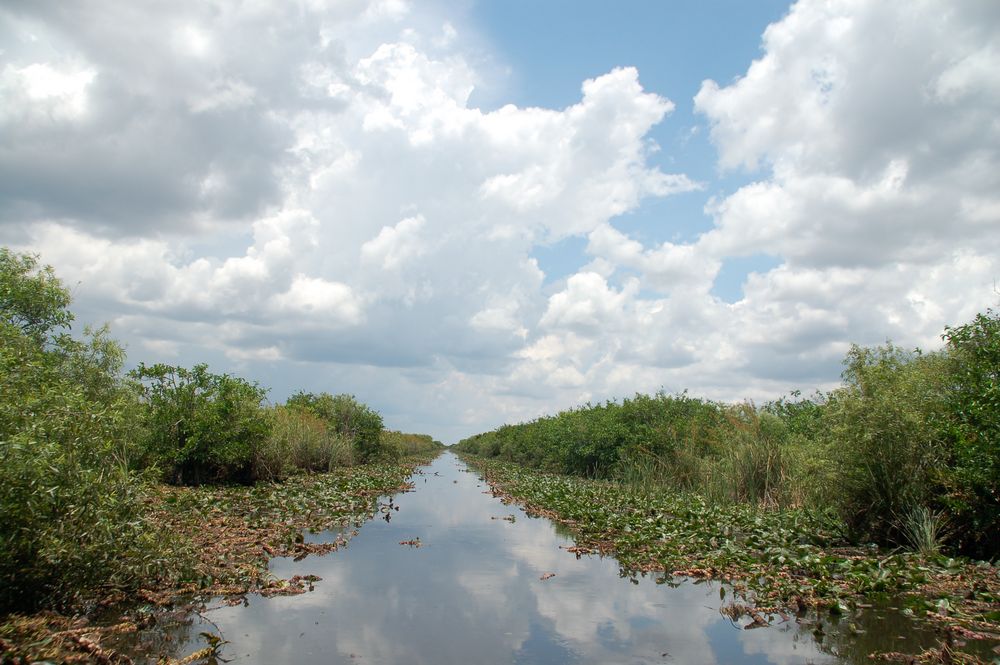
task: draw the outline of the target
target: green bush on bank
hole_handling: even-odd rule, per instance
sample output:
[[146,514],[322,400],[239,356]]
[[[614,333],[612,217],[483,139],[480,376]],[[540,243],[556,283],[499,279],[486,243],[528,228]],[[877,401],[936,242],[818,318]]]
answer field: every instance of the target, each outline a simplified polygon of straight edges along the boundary
[[1000,549],[1000,313],[989,310],[979,314],[970,323],[954,328],[947,328],[944,337],[947,343],[948,373],[950,380],[947,401],[951,428],[952,454],[946,478],[947,490],[944,500],[954,520],[953,531],[965,548],[981,556],[996,556]]
[[37,258],[0,248],[0,547],[0,610],[71,606],[82,599],[83,592],[104,588],[130,588],[140,580],[158,576],[167,546],[143,519],[139,479],[128,469],[136,450],[131,443],[135,434],[136,401],[130,385],[120,379],[123,350],[101,330],[86,333],[82,342],[65,333],[73,318],[68,309],[69,294],[50,269],[38,266]]
[[439,441],[434,440],[430,435],[406,433],[392,430],[382,430],[380,446],[396,451],[403,456],[407,456],[431,453],[443,449],[444,445]]
[[282,480],[291,474],[299,471],[314,472],[327,472],[337,467],[348,466],[354,464],[354,454],[351,440],[328,427],[326,421],[305,410],[276,405],[270,412],[272,424],[270,437],[256,450],[254,458],[254,477],[263,480]]
[[162,465],[165,477],[174,484],[195,484],[224,481],[249,482],[254,480],[254,462],[256,454],[270,436],[272,423],[263,404],[266,394],[265,390],[238,377],[209,373],[207,365],[199,364],[190,369],[162,364],[147,365],[141,364],[129,375],[138,382],[143,405],[144,427],[143,447],[149,464]]
[[383,460],[389,461],[398,459],[400,452],[388,445],[383,445],[382,435],[383,427],[382,417],[378,412],[357,400],[353,395],[343,394],[334,396],[325,392],[316,394],[301,391],[288,398],[285,407],[303,411],[323,420],[331,432],[351,442],[354,458],[361,463]]
[[859,538],[901,543],[905,540],[900,530],[909,513],[934,501],[940,490],[941,473],[948,463],[948,443],[943,434],[942,424],[948,419],[946,358],[940,354],[919,354],[887,344],[876,348],[852,347],[845,360],[844,385],[829,395],[823,414],[830,456],[838,470],[835,503],[846,523]]
[[887,345],[871,348],[853,347],[846,356],[842,386],[804,400],[798,393],[758,407],[749,403],[727,404],[661,393],[581,407],[526,423],[505,426],[462,440],[457,449],[551,471],[589,477],[614,478],[645,487],[697,491],[711,500],[833,509],[858,539],[901,545],[944,537],[964,553],[992,558],[1000,554],[1000,315],[991,310],[965,325],[945,330],[943,351],[925,354]]

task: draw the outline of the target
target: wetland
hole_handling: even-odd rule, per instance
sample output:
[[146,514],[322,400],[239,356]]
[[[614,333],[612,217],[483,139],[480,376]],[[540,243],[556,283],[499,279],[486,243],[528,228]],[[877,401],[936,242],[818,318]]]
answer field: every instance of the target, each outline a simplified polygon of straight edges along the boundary
[[[603,556],[575,538],[573,528],[512,503],[452,453],[444,453],[412,476],[412,491],[383,498],[373,516],[342,549],[323,556],[275,557],[268,567],[273,578],[310,580],[305,594],[267,597],[257,594],[212,597],[193,613],[177,614],[129,637],[134,656],[144,652],[179,659],[224,639],[216,655],[240,663],[304,662],[308,663],[863,663],[873,651],[917,653],[936,644],[938,635],[932,625],[915,623],[896,605],[853,607],[841,615],[811,608],[798,613],[777,610],[767,614],[767,624],[756,627],[751,616],[738,616],[727,610],[738,588],[717,580],[625,569],[615,557]],[[304,542],[317,545],[342,541],[350,528],[307,533]]]

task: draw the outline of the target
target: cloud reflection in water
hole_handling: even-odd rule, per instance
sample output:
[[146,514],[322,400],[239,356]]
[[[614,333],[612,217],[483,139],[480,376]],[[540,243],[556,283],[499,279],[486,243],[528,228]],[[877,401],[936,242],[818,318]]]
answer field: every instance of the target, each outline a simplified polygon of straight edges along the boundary
[[[676,589],[656,584],[653,578],[621,579],[616,561],[594,557],[577,558],[558,546],[571,544],[547,519],[534,519],[484,493],[485,487],[451,454],[444,454],[417,480],[416,491],[396,498],[400,509],[389,523],[377,519],[366,524],[346,549],[324,557],[309,557],[298,563],[282,558],[271,563],[275,575],[316,574],[323,578],[311,593],[293,597],[252,598],[248,607],[219,608],[208,613],[230,642],[224,653],[238,663],[396,663],[439,665],[450,663],[697,663],[703,665],[735,663],[826,663],[838,661],[821,651],[792,623],[786,629],[740,630],[718,614],[718,587],[685,583]],[[420,537],[420,548],[403,547],[398,542]],[[201,645],[191,642],[181,650],[184,654]],[[550,572],[556,575],[543,581],[540,576]],[[500,519],[514,513],[515,522]]]

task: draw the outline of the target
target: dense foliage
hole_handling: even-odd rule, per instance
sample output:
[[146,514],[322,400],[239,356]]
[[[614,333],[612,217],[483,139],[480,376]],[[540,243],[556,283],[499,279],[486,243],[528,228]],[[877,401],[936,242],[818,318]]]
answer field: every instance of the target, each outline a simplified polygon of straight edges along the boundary
[[0,612],[48,607],[75,607],[115,590],[124,591],[164,578],[177,579],[190,574],[188,548],[167,535],[149,515],[150,481],[160,477],[178,484],[281,480],[290,475],[397,457],[400,453],[427,452],[430,438],[383,431],[382,416],[350,395],[298,394],[284,408],[265,405],[266,390],[242,378],[210,372],[206,364],[188,368],[159,364],[141,365],[123,376],[124,351],[103,329],[71,336],[70,294],[50,268],[40,265],[37,257],[0,248]]
[[149,366],[141,364],[129,374],[140,383],[145,429],[143,450],[148,454],[151,463],[166,465],[165,473],[169,480],[177,484],[198,484],[223,480],[248,481],[253,479],[255,453],[271,435],[271,423],[264,408],[265,390],[238,377],[209,373],[207,365],[198,364],[192,370],[161,364]]
[[846,356],[842,387],[804,400],[799,393],[758,407],[749,403],[727,404],[661,393],[581,407],[526,423],[504,426],[459,442],[459,450],[556,472],[695,491],[713,501],[833,509],[856,539],[926,548],[945,538],[964,553],[991,558],[1000,554],[1000,326],[1000,316],[991,310],[965,325],[945,330],[946,349],[936,353],[903,350],[891,344],[873,348],[853,347]]
[[326,421],[305,410],[276,405],[270,412],[271,424],[271,434],[267,441],[254,452],[254,476],[259,479],[281,480],[298,471],[323,472],[331,470],[336,467],[353,465],[354,459],[351,440],[328,427]]
[[13,607],[29,608],[44,604],[59,606],[73,603],[82,589],[133,584],[139,577],[155,574],[159,554],[154,532],[140,519],[142,511],[137,483],[129,469],[134,433],[135,397],[119,375],[123,352],[102,330],[86,333],[82,342],[66,334],[73,317],[66,308],[70,297],[49,268],[41,268],[34,257],[16,255],[0,248],[0,544],[0,610]]
[[954,452],[951,468],[949,493],[945,500],[963,528],[955,531],[966,545],[974,551],[996,555],[1000,550],[1000,313],[991,310],[977,315],[973,321],[965,325],[946,329],[945,336],[950,364],[949,376],[948,411],[953,416]]
[[391,430],[382,430],[381,435],[381,446],[397,451],[406,456],[424,455],[442,450],[445,446],[441,442],[433,439],[430,435],[407,433]]
[[356,400],[353,395],[343,394],[334,396],[322,391],[319,395],[300,391],[289,398],[286,402],[286,407],[303,410],[323,420],[332,432],[351,441],[355,456],[361,463],[381,459],[395,459],[399,452],[383,446],[381,437],[383,422],[380,414],[376,411]]

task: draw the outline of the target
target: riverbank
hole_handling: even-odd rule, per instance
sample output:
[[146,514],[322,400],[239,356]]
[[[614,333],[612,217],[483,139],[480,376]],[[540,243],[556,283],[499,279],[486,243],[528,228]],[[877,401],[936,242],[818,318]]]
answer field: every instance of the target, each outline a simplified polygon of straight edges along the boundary
[[[44,612],[28,616],[13,614],[0,618],[0,664],[40,661],[126,663],[130,659],[102,646],[102,640],[111,635],[148,628],[156,621],[156,609],[211,596],[222,596],[235,603],[248,593],[291,595],[306,592],[315,579],[294,577],[283,580],[268,573],[268,561],[275,556],[299,557],[330,552],[347,543],[353,529],[377,514],[379,497],[411,489],[409,478],[420,465],[428,464],[435,455],[423,455],[392,463],[377,463],[340,468],[329,473],[296,475],[280,483],[259,483],[253,486],[151,487],[146,496],[146,519],[159,526],[172,545],[155,578],[144,580],[139,590],[93,589],[89,601],[75,616]],[[303,531],[343,529],[342,536],[332,543],[309,543]]]
[[727,582],[733,596],[726,607],[735,619],[745,619],[747,627],[765,625],[789,613],[815,611],[846,616],[877,601],[891,599],[915,619],[933,622],[943,634],[941,648],[913,656],[883,653],[881,657],[911,662],[992,662],[983,659],[1000,641],[1000,571],[993,565],[945,557],[853,546],[843,537],[841,524],[830,515],[798,509],[773,510],[746,504],[711,505],[698,495],[645,489],[618,483],[543,473],[512,464],[465,454],[462,459],[485,478],[495,496],[524,506],[529,513],[545,516],[570,528],[577,543],[571,550],[578,555],[594,553],[616,557],[626,574],[642,572],[716,580]]

